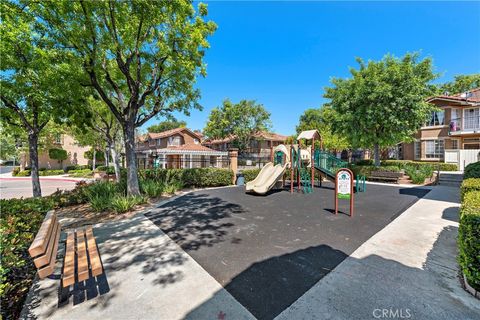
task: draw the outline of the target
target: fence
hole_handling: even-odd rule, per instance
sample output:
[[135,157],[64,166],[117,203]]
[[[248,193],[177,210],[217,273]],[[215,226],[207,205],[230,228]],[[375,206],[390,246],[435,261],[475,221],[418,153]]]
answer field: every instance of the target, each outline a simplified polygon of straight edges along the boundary
[[464,169],[468,164],[480,161],[480,149],[460,149],[456,150],[444,150],[444,163],[450,163],[457,164],[460,171],[464,171]]
[[261,168],[267,163],[271,162],[271,149],[247,149],[238,154],[238,169],[248,169]]

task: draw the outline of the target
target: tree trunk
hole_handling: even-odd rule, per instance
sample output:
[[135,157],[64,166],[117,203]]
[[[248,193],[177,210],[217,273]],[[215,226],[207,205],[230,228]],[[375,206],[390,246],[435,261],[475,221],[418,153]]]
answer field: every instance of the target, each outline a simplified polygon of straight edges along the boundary
[[38,133],[30,133],[28,137],[29,145],[29,152],[30,162],[31,176],[33,192],[33,197],[42,197],[39,177],[38,158]]
[[111,150],[112,159],[115,171],[116,181],[119,182],[120,182],[121,177],[121,173],[119,156],[115,148],[115,146],[114,144],[110,150]]
[[376,167],[380,166],[380,149],[378,144],[375,144],[374,147],[374,163]]
[[96,167],[96,150],[97,149],[93,148],[92,161],[92,171],[94,171]]
[[127,191],[128,195],[140,195],[137,167],[136,165],[135,146],[135,126],[133,120],[125,123],[123,128],[124,134],[125,153],[127,172]]
[[111,147],[110,144],[108,144],[105,150],[105,160],[107,168],[110,166],[110,153],[109,151]]

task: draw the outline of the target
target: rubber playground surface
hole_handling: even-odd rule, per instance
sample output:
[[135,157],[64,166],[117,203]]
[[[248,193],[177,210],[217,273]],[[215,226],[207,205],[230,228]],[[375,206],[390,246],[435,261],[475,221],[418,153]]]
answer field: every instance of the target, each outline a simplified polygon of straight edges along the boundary
[[355,217],[348,217],[348,201],[341,201],[341,213],[334,215],[334,196],[333,183],[324,183],[322,188],[316,188],[312,194],[290,193],[286,190],[272,192],[263,197],[244,193],[244,187],[236,187],[194,192],[178,198],[145,215],[174,240],[208,272],[238,301],[259,319],[272,319],[289,306],[367,240],[428,192],[429,189],[367,184],[367,192],[355,194]]

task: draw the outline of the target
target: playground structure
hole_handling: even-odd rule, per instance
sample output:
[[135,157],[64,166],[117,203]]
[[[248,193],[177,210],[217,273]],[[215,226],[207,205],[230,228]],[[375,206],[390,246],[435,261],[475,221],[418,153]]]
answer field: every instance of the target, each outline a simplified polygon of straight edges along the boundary
[[[290,170],[290,192],[293,193],[296,186],[297,192],[312,193],[315,185],[315,174],[317,171],[320,177],[319,182],[320,187],[324,177],[334,182],[336,173],[340,168],[348,167],[348,163],[337,158],[328,152],[322,150],[322,142],[320,134],[317,130],[307,130],[300,133],[296,139],[296,143],[289,146],[282,145],[272,148],[271,161],[263,167],[255,179],[246,183],[246,192],[254,192],[260,194],[265,194],[279,182],[282,181],[282,186],[285,185],[285,172],[288,167]],[[357,191],[365,191],[365,181],[364,177],[357,178],[355,182]],[[303,145],[304,141],[311,141],[311,146]],[[319,141],[319,149],[314,145]]]

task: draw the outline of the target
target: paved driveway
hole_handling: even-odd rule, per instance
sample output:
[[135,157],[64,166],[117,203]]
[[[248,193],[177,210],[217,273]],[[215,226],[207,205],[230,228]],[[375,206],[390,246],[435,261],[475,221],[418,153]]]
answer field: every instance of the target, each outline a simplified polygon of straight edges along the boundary
[[[32,197],[32,186],[31,179],[27,177],[23,178],[0,178],[0,199],[5,199],[18,198],[25,197],[23,198]],[[77,181],[70,179],[60,179],[62,178],[54,179],[51,178],[45,179],[40,178],[41,186],[43,196],[49,195],[53,193],[58,189],[65,190],[70,190],[74,188]]]

